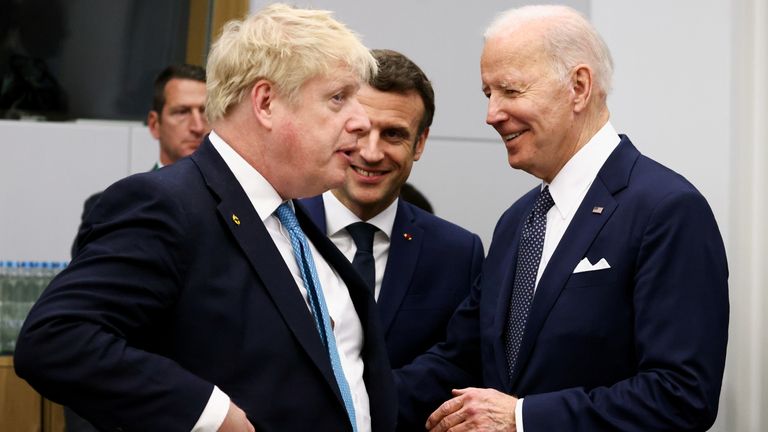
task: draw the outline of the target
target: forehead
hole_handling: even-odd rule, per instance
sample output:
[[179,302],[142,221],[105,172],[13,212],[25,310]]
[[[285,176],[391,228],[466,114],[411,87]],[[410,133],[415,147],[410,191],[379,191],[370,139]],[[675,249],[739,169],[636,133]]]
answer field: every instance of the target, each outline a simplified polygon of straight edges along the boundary
[[522,28],[515,31],[492,36],[487,39],[484,45],[481,57],[481,76],[484,86],[496,86],[503,87],[515,83],[525,82],[551,74],[551,65],[546,57],[543,39],[539,32],[526,28]]
[[304,82],[300,89],[300,93],[327,92],[335,92],[341,90],[348,90],[357,91],[361,85],[361,79],[347,66],[341,64],[330,70],[328,74],[316,75],[309,78]]
[[358,93],[358,99],[366,111],[372,123],[399,123],[405,125],[416,125],[420,122],[425,110],[423,101],[417,91],[411,90],[404,92],[386,91],[381,91],[366,84],[362,87]]
[[206,86],[204,82],[190,79],[177,78],[173,78],[166,83],[165,89],[164,93],[165,93],[166,104],[198,103],[202,99],[204,103],[206,91]]

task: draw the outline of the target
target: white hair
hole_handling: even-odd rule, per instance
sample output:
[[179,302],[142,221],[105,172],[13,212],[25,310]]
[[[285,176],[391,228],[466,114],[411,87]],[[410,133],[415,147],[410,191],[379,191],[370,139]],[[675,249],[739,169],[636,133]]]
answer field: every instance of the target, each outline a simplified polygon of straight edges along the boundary
[[556,74],[565,82],[572,68],[579,64],[588,64],[593,70],[596,89],[605,96],[610,93],[613,73],[613,61],[609,49],[599,34],[583,15],[570,7],[558,5],[531,5],[505,11],[496,16],[484,33],[485,39],[505,33],[510,33],[526,24],[535,23],[544,23],[544,47]]

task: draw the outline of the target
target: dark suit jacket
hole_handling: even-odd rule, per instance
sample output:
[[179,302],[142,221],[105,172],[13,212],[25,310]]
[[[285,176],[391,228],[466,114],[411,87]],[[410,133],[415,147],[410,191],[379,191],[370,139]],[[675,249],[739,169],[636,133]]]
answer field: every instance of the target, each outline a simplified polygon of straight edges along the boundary
[[[190,430],[205,406],[215,383],[246,413],[258,431],[352,431],[327,355],[305,301],[260,218],[223,160],[207,139],[195,154],[164,169],[127,178],[108,188],[88,217],[88,228],[80,233],[82,248],[69,267],[54,280],[34,306],[22,330],[17,347],[15,362],[17,373],[48,398],[71,407],[101,429],[129,431]],[[296,214],[307,236],[346,283],[363,326],[365,342],[362,355],[366,365],[364,376],[370,398],[373,431],[393,431],[396,411],[394,388],[373,299],[350,264],[299,209]]]
[[[536,188],[517,201],[500,219],[479,282],[450,323],[447,342],[421,358],[397,376],[404,416],[423,422],[426,410],[439,402],[439,393],[461,369],[481,375],[485,386],[524,398],[523,415],[525,431],[663,431],[706,430],[715,420],[724,365],[728,327],[727,263],[721,238],[711,210],[699,192],[681,176],[641,155],[624,135],[622,141],[602,167],[554,253],[538,284],[519,354],[519,372],[510,381],[505,360],[503,332],[507,318],[521,229],[540,189]],[[605,257],[611,269],[573,274],[574,267],[585,257],[593,264]],[[419,406],[417,401],[430,401],[434,405]]]
[[[483,258],[483,246],[478,236],[400,199],[397,209],[387,263],[377,304],[391,365],[394,369],[402,367],[437,343],[444,339],[447,323],[456,308],[468,294],[474,280],[479,273]],[[327,232],[324,205],[322,195],[300,201],[310,217],[323,232]]]
[[[84,202],[83,206],[83,210],[81,214],[81,224],[78,229],[78,233],[82,229],[87,229],[84,224],[90,211],[94,208],[99,199],[103,193],[103,191],[101,191],[93,194],[87,198]],[[72,244],[71,251],[71,256],[73,259],[79,249],[77,242],[77,236]],[[157,162],[150,171],[153,171],[159,169]]]

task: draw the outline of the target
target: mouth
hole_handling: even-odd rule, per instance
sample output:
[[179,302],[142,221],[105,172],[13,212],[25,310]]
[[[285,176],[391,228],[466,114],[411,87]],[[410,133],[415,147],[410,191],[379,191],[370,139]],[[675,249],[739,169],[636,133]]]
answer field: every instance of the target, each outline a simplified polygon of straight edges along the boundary
[[528,131],[526,130],[522,130],[524,131],[521,131],[504,135],[502,135],[502,137],[505,142],[509,142],[515,139],[526,132]]
[[352,165],[352,169],[360,175],[366,177],[374,177],[382,174],[382,172],[374,171],[369,171]]
[[358,166],[351,165],[352,170],[359,176],[369,181],[377,181],[381,179],[388,171],[378,170],[370,170],[364,169]]

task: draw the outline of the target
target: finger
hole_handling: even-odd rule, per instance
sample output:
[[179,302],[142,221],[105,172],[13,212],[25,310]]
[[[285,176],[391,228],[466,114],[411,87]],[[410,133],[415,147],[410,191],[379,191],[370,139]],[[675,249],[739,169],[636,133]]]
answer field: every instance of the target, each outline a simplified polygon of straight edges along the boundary
[[454,389],[452,390],[452,394],[455,396],[460,396],[472,390],[475,390],[475,388],[470,387],[468,388],[458,389]]
[[463,409],[459,409],[459,410],[455,412],[444,417],[434,428],[430,429],[430,432],[446,432],[444,431],[454,432],[464,430],[466,430],[464,422],[465,420],[465,412]]
[[461,409],[463,404],[460,398],[453,398],[443,403],[437,410],[436,410],[431,414],[427,420],[426,428],[430,430],[434,428],[444,420],[448,416]]

